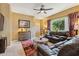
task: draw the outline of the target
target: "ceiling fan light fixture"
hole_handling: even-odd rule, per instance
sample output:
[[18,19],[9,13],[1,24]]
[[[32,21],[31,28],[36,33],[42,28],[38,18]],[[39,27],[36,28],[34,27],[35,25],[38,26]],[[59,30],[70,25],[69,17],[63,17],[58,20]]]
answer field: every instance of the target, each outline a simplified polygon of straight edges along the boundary
[[38,11],[40,11],[36,14],[42,13],[47,14],[47,12],[46,11],[54,9],[52,8],[44,8],[44,4],[43,6],[42,4],[40,9],[32,9]]
[[41,11],[42,14],[44,11]]

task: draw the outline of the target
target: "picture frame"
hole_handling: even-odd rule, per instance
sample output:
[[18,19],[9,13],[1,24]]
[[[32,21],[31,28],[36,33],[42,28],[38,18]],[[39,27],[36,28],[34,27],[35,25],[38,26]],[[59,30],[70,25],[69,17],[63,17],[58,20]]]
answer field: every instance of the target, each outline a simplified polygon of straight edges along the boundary
[[30,21],[28,20],[19,20],[18,23],[19,28],[30,28]]
[[[69,17],[68,16],[64,16],[59,18],[53,19],[51,19],[50,24],[50,30],[54,32],[62,32],[69,31]],[[55,25],[56,25],[56,26],[55,27]]]

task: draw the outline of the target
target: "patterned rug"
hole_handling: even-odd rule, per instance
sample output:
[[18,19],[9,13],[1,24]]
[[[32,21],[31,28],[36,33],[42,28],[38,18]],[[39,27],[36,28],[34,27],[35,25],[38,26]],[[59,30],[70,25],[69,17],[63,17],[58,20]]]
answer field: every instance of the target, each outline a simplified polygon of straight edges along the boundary
[[27,57],[28,56],[36,56],[37,55],[37,51],[35,47],[33,42],[30,40],[24,40],[26,41],[21,41],[24,51]]

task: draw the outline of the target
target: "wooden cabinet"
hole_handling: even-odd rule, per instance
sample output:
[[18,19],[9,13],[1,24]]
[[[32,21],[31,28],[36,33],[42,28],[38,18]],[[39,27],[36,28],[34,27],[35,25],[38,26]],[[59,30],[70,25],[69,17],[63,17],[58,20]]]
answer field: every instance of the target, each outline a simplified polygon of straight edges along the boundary
[[31,39],[31,32],[29,31],[27,32],[19,32],[18,35],[18,40],[26,40]]

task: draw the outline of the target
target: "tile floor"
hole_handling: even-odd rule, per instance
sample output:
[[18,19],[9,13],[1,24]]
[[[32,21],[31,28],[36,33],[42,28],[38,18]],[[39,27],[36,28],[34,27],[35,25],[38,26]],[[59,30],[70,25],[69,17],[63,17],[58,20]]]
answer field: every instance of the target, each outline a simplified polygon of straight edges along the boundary
[[6,48],[5,53],[0,53],[0,56],[25,56],[25,54],[21,44],[21,42],[13,42],[11,45]]

